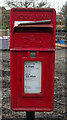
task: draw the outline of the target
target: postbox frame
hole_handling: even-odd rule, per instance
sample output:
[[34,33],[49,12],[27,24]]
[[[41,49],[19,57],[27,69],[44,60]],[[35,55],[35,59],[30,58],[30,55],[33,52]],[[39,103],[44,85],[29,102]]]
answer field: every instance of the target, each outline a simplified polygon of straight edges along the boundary
[[[47,9],[41,8],[13,8],[12,10],[11,8],[10,19],[10,57],[11,63],[10,61],[11,77],[11,106],[12,110],[17,111],[47,111],[51,111],[53,110],[53,106],[54,102],[53,103],[54,95],[54,72],[55,56],[55,38],[56,22],[56,18],[55,20],[56,15],[56,11],[54,9],[50,8],[45,8]],[[40,10],[40,13],[41,17],[45,16],[45,18],[47,18],[45,14],[46,13],[48,13],[48,19],[50,16],[52,21],[50,25],[46,24],[43,26],[44,25],[26,26],[22,26],[27,28],[29,27],[40,28],[47,28],[52,31],[51,32],[50,34],[53,34],[51,44],[49,47],[43,47],[39,48],[35,47],[34,48],[30,46],[30,47],[27,48],[23,47],[15,47],[14,44],[14,21],[21,21],[21,18],[24,13],[29,12],[28,15],[29,18],[30,14],[30,12],[39,12]],[[48,82],[47,83],[46,85],[45,88],[43,82],[41,83],[43,89],[43,87],[49,91],[47,91],[45,95],[45,91],[47,90],[41,89],[43,90],[42,94],[39,95],[39,93],[37,94],[24,94],[23,90],[20,89],[20,86],[23,86],[24,78],[21,81],[16,77],[21,78],[19,77],[23,76],[24,70],[24,61],[28,61],[26,60],[31,61],[42,61],[42,73],[46,75],[46,71],[45,73],[43,73],[45,71],[44,66],[45,65],[47,66],[45,67],[49,67],[49,69],[47,68],[47,73],[49,73],[48,79],[46,78],[47,81],[46,81],[44,75],[42,81]],[[36,51],[40,52],[37,54],[39,54],[36,58],[32,58],[29,56],[27,56],[24,58],[23,54],[25,53],[25,56],[27,53],[27,51],[30,55],[30,51]],[[21,72],[23,71],[22,75],[19,75],[19,74],[16,76],[18,70],[16,69],[19,69],[19,66],[17,62],[19,61],[19,58],[21,58],[21,64],[22,62],[23,64],[21,65],[22,69],[22,70],[19,71]],[[46,63],[46,59],[48,60],[49,59],[49,64],[48,62],[48,61]],[[22,57],[20,57],[19,52],[22,56]],[[51,69],[51,73],[48,72],[48,70],[50,71]],[[41,15],[42,11],[44,15]],[[36,102],[38,98],[39,102]],[[29,105],[28,106],[27,99],[29,103]],[[29,102],[29,100],[32,101],[34,101],[33,102]],[[41,55],[42,51],[44,54]],[[49,15],[50,13],[52,16]],[[35,19],[35,18],[36,17],[32,18]],[[21,26],[20,26],[18,27],[23,27]],[[47,63],[48,63],[48,65],[46,65]],[[25,20],[27,19],[26,17]],[[46,56],[41,56],[44,55]],[[18,61],[17,59],[18,56]],[[15,76],[14,74],[15,71]],[[43,102],[45,101],[46,103]],[[53,19],[52,17],[53,15]],[[23,92],[23,96],[22,94]],[[48,96],[47,94],[48,92]],[[44,96],[44,100],[43,98]],[[33,105],[31,104],[33,103]],[[26,58],[27,57],[29,58]],[[49,78],[50,77],[52,78]]]

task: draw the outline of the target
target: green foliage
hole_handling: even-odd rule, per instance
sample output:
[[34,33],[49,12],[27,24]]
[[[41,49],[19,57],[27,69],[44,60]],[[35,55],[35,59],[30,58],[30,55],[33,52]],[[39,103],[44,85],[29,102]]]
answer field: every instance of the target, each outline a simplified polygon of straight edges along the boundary
[[37,6],[37,7],[41,8],[45,6],[46,6],[46,2],[39,2]]
[[24,8],[33,7],[41,7],[39,8],[44,7],[46,7],[47,3],[46,0],[44,2],[42,1],[39,2],[38,0],[35,2],[35,0],[27,0],[23,1],[19,0],[21,1],[12,0],[14,1],[6,0],[6,3],[10,8],[15,7],[26,7]]
[[2,11],[2,23],[0,27],[2,29],[6,29],[10,28],[10,11],[5,9],[3,6]]
[[32,1],[28,1],[26,0],[23,5],[24,5],[24,7],[28,8],[32,3]]
[[2,29],[9,29],[10,27],[10,23],[7,24],[3,22],[1,28]]
[[62,24],[66,25],[65,26],[63,29],[67,31],[66,21],[67,15],[67,0],[64,5],[63,5],[59,14],[62,14],[64,18],[62,22]]
[[63,29],[66,31],[67,31],[67,27],[66,25]]
[[67,2],[66,0],[65,5],[64,4],[61,10],[61,14],[65,17],[67,16]]

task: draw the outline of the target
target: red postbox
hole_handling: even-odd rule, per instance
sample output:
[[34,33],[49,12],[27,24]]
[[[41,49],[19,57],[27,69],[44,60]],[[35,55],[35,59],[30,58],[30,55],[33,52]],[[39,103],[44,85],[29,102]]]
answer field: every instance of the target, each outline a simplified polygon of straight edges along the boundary
[[10,17],[10,62],[11,68],[10,66],[11,76],[11,108],[16,111],[51,111],[53,110],[54,92],[54,76],[55,58],[55,38],[56,20],[56,13],[54,9],[34,8],[14,8],[11,10]]

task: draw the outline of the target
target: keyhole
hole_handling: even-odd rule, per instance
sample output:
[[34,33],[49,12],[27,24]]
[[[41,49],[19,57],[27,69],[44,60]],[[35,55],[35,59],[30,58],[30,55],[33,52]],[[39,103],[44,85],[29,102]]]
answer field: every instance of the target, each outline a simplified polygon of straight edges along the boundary
[[20,77],[20,82],[22,80]]

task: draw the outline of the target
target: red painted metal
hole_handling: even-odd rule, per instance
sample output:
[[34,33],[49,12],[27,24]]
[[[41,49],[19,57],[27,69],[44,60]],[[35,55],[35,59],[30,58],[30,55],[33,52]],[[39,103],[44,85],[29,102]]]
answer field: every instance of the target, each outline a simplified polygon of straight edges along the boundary
[[[11,87],[11,106],[12,110],[19,111],[51,111],[53,110],[54,98],[54,76],[55,58],[55,39],[56,21],[56,13],[54,9],[48,8],[47,9],[41,8],[13,8],[12,10],[11,8],[10,19],[10,63]],[[42,63],[42,69],[41,86],[41,93],[34,94],[30,94],[24,93],[24,61],[41,61]],[[40,21],[43,20],[51,20],[51,22],[49,24],[47,21],[47,23],[28,25],[20,25],[16,27],[14,27],[14,22],[17,21]],[[36,58],[32,58],[30,57],[30,53],[31,51],[35,51],[37,54]]]

